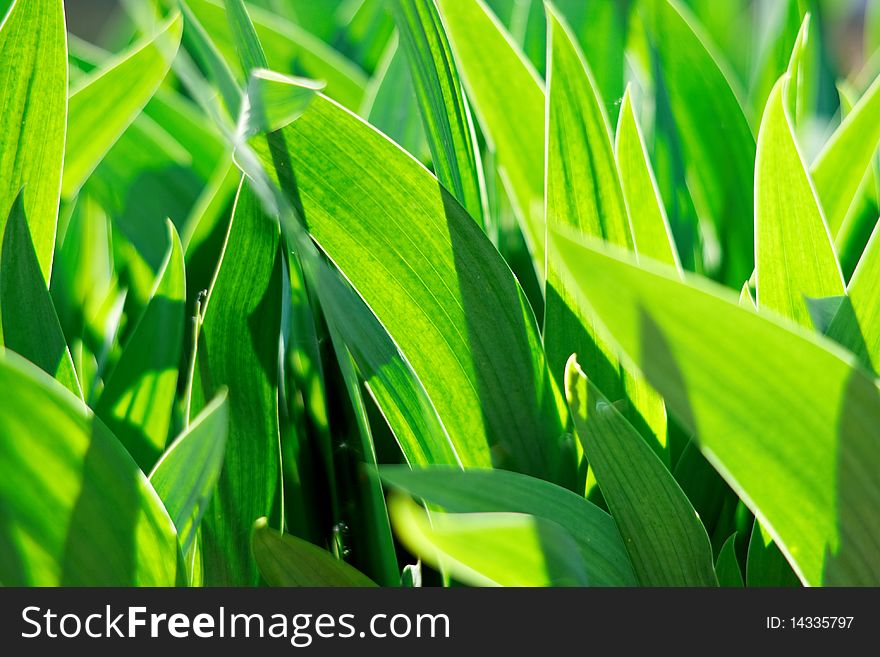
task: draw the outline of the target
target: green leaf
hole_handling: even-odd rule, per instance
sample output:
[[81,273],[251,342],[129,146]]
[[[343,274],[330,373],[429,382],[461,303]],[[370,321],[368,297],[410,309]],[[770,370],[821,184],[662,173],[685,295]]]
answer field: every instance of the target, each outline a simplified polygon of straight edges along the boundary
[[649,257],[666,264],[680,268],[678,255],[662,200],[641,132],[633,108],[631,92],[628,86],[622,100],[617,127],[615,150],[621,185],[626,203],[636,251],[641,256]]
[[243,0],[222,0],[225,10],[233,42],[246,77],[250,76],[251,71],[261,68],[268,69],[268,62],[258,37],[256,31]]
[[[316,37],[276,14],[256,7],[246,7],[268,60],[268,68],[287,74],[299,74],[326,82],[328,93],[347,107],[356,109],[360,104],[367,81],[364,73],[354,64]],[[237,62],[235,41],[220,0],[186,0],[191,11],[214,41],[228,62]]]
[[859,186],[875,155],[880,139],[880,76],[874,81],[826,144],[811,166],[811,173],[831,232],[836,239],[840,237],[846,215],[855,198]]
[[13,202],[5,227],[0,256],[0,315],[2,322],[0,333],[0,345],[18,353],[54,377],[69,390],[79,397],[83,396],[70,353],[50,295],[43,277],[29,230],[22,193]]
[[734,533],[725,542],[720,551],[716,561],[715,568],[719,586],[726,588],[742,588],[744,583],[738,562],[735,550],[735,544],[736,534]]
[[880,547],[880,519],[872,511],[880,502],[880,483],[874,475],[879,467],[880,400],[875,382],[856,366],[853,358],[828,340],[764,313],[759,314],[739,306],[736,293],[691,275],[682,283],[673,269],[632,264],[630,259],[559,238],[556,245],[592,308],[615,340],[659,391],[684,427],[697,435],[702,451],[773,536],[804,582],[811,585],[872,585],[880,582],[880,565],[874,557]]
[[457,64],[485,136],[496,154],[499,169],[521,225],[524,236],[541,278],[544,271],[544,109],[545,101],[542,82],[530,64],[492,13],[481,0],[436,0]]
[[8,351],[0,354],[0,388],[4,391],[0,409],[0,580],[6,586],[173,586],[184,581],[174,526],[149,482],[111,433],[85,407],[80,400],[40,370]]
[[[394,144],[331,101],[319,96],[302,116],[281,133],[289,149],[291,169],[295,172],[301,212],[314,240],[340,270],[383,325],[424,386],[463,464],[470,466],[491,466],[490,447],[498,461],[518,470],[552,479],[560,477],[558,442],[562,434],[557,401],[548,377],[535,320],[515,278],[480,228],[424,168]],[[272,161],[263,144],[257,144],[266,170]],[[350,189],[364,190],[352,196]]]
[[[548,65],[546,213],[548,230],[560,229],[604,240],[629,249],[633,248],[632,235],[611,141],[609,124],[590,71],[568,29],[554,12],[548,8],[548,39],[551,55]],[[551,371],[561,387],[566,360],[574,352],[578,353],[585,367],[603,393],[614,400],[630,399],[625,414],[659,452],[664,454],[666,443],[666,418],[661,399],[637,377],[620,367],[615,349],[596,336],[593,316],[581,311],[575,291],[556,258],[548,258],[544,342]]]
[[[802,127],[812,108],[810,106],[814,83],[811,56],[811,38],[810,25],[811,17],[808,12],[804,17],[793,45],[787,71],[790,79],[786,96],[786,104],[791,116],[792,125],[795,132]],[[789,0],[793,5],[796,0]],[[798,4],[802,1],[797,0]]]
[[686,164],[689,188],[699,214],[711,222],[721,243],[722,251],[719,278],[737,286],[750,275],[753,268],[753,171],[755,155],[755,141],[736,93],[731,86],[731,77],[723,68],[704,35],[700,33],[693,18],[673,0],[647,0],[641,5],[663,83],[668,94]]
[[332,322],[349,349],[368,390],[377,404],[394,435],[406,460],[413,465],[440,464],[457,464],[461,462],[422,384],[385,329],[364,302],[338,274],[327,267],[320,267],[313,275],[318,283],[322,309],[330,322]]
[[880,223],[878,223],[847,287],[847,296],[831,323],[827,335],[841,344],[854,353],[865,366],[875,373],[880,371],[880,286],[876,285],[880,277]]
[[422,161],[428,161],[430,157],[423,124],[419,112],[412,79],[403,49],[399,47],[397,33],[392,38],[367,89],[359,114],[409,152]]
[[117,365],[109,375],[102,393],[95,408],[95,412],[117,436],[145,472],[151,470],[164,449],[168,435],[172,409],[177,391],[178,369],[183,341],[186,289],[183,253],[179,238],[172,224],[168,222],[171,247],[157,279],[151,299],[125,345]]
[[242,112],[243,131],[245,136],[251,136],[260,133],[269,133],[283,128],[301,116],[316,93],[324,87],[322,83],[302,78],[294,78],[264,69],[256,69],[251,72],[246,95],[248,103]]
[[200,522],[214,491],[222,468],[228,429],[229,407],[225,392],[221,392],[193,421],[185,430],[168,448],[149,475],[150,481],[163,503],[177,530],[183,554],[187,554],[195,542]]
[[636,582],[631,563],[616,525],[608,514],[579,495],[543,480],[502,470],[461,470],[440,466],[435,466],[413,470],[400,466],[385,466],[380,469],[380,475],[386,484],[452,513],[503,512],[528,514],[554,522],[566,528],[579,547],[590,583],[594,586],[634,586]]
[[0,214],[0,236],[4,233],[11,206],[21,190],[25,186],[24,208],[42,276],[48,282],[52,265],[63,161],[67,107],[67,49],[64,10],[62,0],[31,0],[15,3],[0,27],[0,86]]
[[619,528],[640,584],[644,586],[716,586],[717,582],[713,567],[711,546],[707,534],[690,503],[667,468],[620,413],[588,379],[572,356],[565,369],[565,390],[578,438],[603,495]]
[[75,194],[111,147],[140,113],[164,79],[176,54],[180,43],[183,22],[180,14],[176,14],[164,24],[153,38],[140,42],[124,53],[113,58],[98,70],[79,80],[70,95],[69,102],[67,137],[61,195],[68,199]]
[[252,541],[254,555],[263,577],[270,586],[281,587],[376,587],[375,583],[359,571],[321,548],[289,534],[284,534],[270,527],[264,517],[258,520],[254,527]]
[[433,168],[440,182],[449,190],[476,221],[482,225],[486,214],[485,189],[479,152],[469,106],[466,101],[448,39],[434,0],[395,0],[392,7],[410,72],[432,157]]
[[776,588],[801,586],[800,581],[766,529],[762,527],[761,523],[756,519],[754,523],[748,548],[746,567],[746,579],[748,587],[769,587]]
[[258,583],[258,573],[247,544],[240,539],[248,533],[256,520],[277,511],[280,467],[278,404],[278,358],[280,337],[282,260],[277,222],[263,212],[259,202],[245,183],[239,190],[222,258],[206,302],[199,337],[193,387],[192,413],[197,413],[224,387],[228,388],[229,430],[223,468],[217,488],[202,522],[202,543],[206,584],[253,585]]
[[798,147],[790,118],[787,114],[784,100],[787,78],[782,77],[771,92],[761,125],[758,139],[755,178],[755,244],[757,284],[757,304],[760,309],[770,309],[808,328],[813,325],[805,297],[817,298],[842,295],[844,291],[843,277],[824,218]]
[[586,586],[589,582],[579,549],[567,531],[557,523],[526,514],[514,513],[475,513],[461,514],[431,513],[429,517],[418,505],[402,496],[394,496],[389,501],[389,508],[396,533],[405,546],[424,561],[465,583],[477,586]]

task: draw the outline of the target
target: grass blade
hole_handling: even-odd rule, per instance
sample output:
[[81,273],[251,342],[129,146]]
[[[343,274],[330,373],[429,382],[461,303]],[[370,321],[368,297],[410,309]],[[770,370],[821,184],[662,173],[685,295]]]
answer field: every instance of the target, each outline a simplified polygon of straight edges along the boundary
[[479,224],[484,225],[486,212],[485,189],[479,152],[469,107],[466,101],[447,36],[434,0],[395,0],[392,7],[408,63],[432,157],[433,168],[441,184],[445,186]]
[[5,392],[0,407],[0,548],[0,581],[7,586],[172,586],[183,582],[184,576],[173,523],[144,475],[111,433],[71,393],[34,366],[11,353],[0,353],[0,388]]
[[871,511],[880,501],[880,482],[871,474],[880,468],[880,453],[876,448],[880,415],[880,395],[874,381],[857,368],[852,358],[829,341],[779,319],[740,307],[736,293],[688,275],[682,283],[674,269],[633,265],[629,257],[613,255],[560,238],[558,248],[603,325],[663,395],[669,408],[689,431],[696,432],[702,451],[770,532],[807,585],[871,585],[880,582],[880,566],[874,558],[880,546],[880,521]]
[[173,405],[176,397],[178,374],[184,331],[186,288],[183,252],[177,233],[172,224],[168,222],[171,247],[156,282],[155,289],[147,306],[124,347],[117,365],[109,375],[95,409],[96,413],[116,435],[145,473],[151,470],[164,449],[168,435]]
[[69,350],[51,297],[45,283],[31,237],[22,194],[18,195],[13,204],[5,226],[0,257],[0,315],[2,322],[0,333],[0,345],[14,351],[33,363],[55,378],[70,391],[82,399],[83,395]]
[[63,0],[31,0],[16,2],[0,27],[0,59],[4,64],[0,69],[0,165],[0,236],[5,232],[5,223],[13,203],[21,190],[25,186],[24,207],[37,257],[44,280],[49,283],[56,230],[64,148],[67,110],[67,46]]
[[214,492],[222,467],[228,430],[229,408],[225,392],[221,392],[168,448],[149,475],[150,481],[163,503],[177,530],[182,553],[188,554],[196,539],[201,519]]
[[412,470],[401,466],[384,466],[379,470],[384,483],[452,513],[508,512],[533,515],[558,524],[566,528],[579,547],[590,583],[594,586],[634,586],[636,582],[631,563],[616,525],[608,514],[582,497],[568,490],[542,480],[502,470],[488,470],[478,469],[462,470],[440,466],[434,466]]
[[429,564],[468,584],[479,586],[585,586],[589,583],[578,547],[564,528],[556,523],[526,514],[510,513],[431,514],[430,518],[418,505],[401,496],[390,499],[389,506],[396,533],[405,546]]
[[816,298],[838,296],[844,294],[844,280],[820,206],[798,148],[792,124],[785,107],[787,77],[782,77],[771,92],[761,125],[758,140],[755,179],[755,237],[757,304],[760,309],[770,309],[808,328],[813,325],[805,297]]
[[67,139],[62,184],[62,195],[68,199],[76,193],[110,148],[140,113],[166,76],[180,44],[183,23],[180,15],[176,14],[164,24],[153,38],[137,44],[96,71],[78,81],[69,98]]
[[687,498],[666,467],[629,423],[586,377],[573,356],[566,367],[565,390],[577,434],[603,495],[619,528],[640,584],[644,586],[716,586],[717,582],[713,567],[711,546],[706,532]]
[[193,389],[193,413],[197,413],[224,387],[228,388],[229,411],[229,430],[223,468],[217,488],[202,523],[202,542],[206,584],[253,585],[258,583],[259,576],[248,546],[240,540],[260,517],[280,514],[278,495],[280,463],[278,404],[278,357],[280,336],[282,264],[277,223],[263,213],[260,204],[245,183],[239,190],[222,258],[207,300],[200,331]]

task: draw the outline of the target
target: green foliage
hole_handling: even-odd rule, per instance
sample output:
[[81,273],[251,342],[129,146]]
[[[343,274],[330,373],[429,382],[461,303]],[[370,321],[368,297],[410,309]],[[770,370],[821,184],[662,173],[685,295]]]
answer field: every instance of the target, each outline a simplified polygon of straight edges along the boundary
[[[513,585],[761,587],[880,584],[880,432],[880,236],[880,86],[876,55],[880,10],[829,12],[811,1],[539,0],[130,0],[94,44],[67,33],[65,21],[88,3],[57,0],[0,1],[0,585],[332,586]],[[841,59],[834,40],[864,26],[864,53],[855,39]]]

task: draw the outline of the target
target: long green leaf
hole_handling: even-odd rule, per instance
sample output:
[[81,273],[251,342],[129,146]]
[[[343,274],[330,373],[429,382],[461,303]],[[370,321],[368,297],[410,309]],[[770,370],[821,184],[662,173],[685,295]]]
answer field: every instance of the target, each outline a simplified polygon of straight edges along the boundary
[[5,232],[5,224],[14,200],[24,186],[24,208],[37,257],[44,280],[48,282],[53,258],[64,149],[67,108],[67,48],[63,0],[29,0],[16,2],[0,27],[0,109],[0,236]]
[[40,370],[10,352],[0,353],[0,389],[4,390],[0,408],[0,582],[6,586],[172,586],[184,580],[174,526],[145,476],[105,426],[86,409],[80,400]]
[[478,469],[462,470],[440,466],[414,469],[398,466],[385,466],[380,469],[380,475],[386,484],[453,513],[496,512],[524,513],[549,520],[566,528],[580,548],[590,584],[594,586],[634,586],[636,582],[631,563],[616,525],[607,513],[575,493],[542,480],[502,470],[488,470]]
[[143,109],[165,77],[176,54],[182,34],[182,17],[176,14],[164,24],[153,38],[138,44],[107,63],[100,69],[79,80],[70,95],[69,104],[67,138],[61,194],[67,199],[76,193],[110,148]]
[[2,322],[0,333],[0,345],[18,353],[57,379],[69,390],[79,397],[83,396],[70,353],[50,295],[43,277],[30,233],[23,200],[21,193],[14,202],[5,226],[0,257],[0,315]]
[[750,275],[753,268],[753,192],[752,177],[755,154],[755,141],[740,103],[729,81],[730,77],[722,68],[706,37],[700,33],[693,18],[673,0],[646,0],[642,6],[657,62],[668,94],[686,164],[689,187],[696,207],[713,225],[722,246],[719,278],[737,286]]
[[406,547],[432,566],[442,569],[463,582],[478,586],[587,586],[588,580],[581,554],[572,538],[563,527],[553,522],[527,514],[511,513],[480,513],[458,514],[432,513],[430,517],[414,503],[402,497],[393,497],[388,504],[396,532]]
[[187,554],[195,541],[200,522],[215,489],[222,467],[228,430],[229,411],[225,393],[221,392],[193,421],[189,427],[171,444],[149,475],[150,481],[163,503],[177,530],[182,552]]
[[565,390],[577,434],[603,495],[619,528],[640,584],[644,586],[716,586],[717,582],[713,567],[711,543],[693,508],[667,468],[620,413],[588,379],[572,356],[566,368]]
[[735,544],[736,534],[734,534],[726,540],[720,551],[715,566],[719,586],[727,588],[742,588],[744,585],[742,574],[737,559],[735,548]]
[[485,212],[485,189],[479,152],[469,107],[465,99],[446,33],[433,0],[395,0],[392,6],[414,86],[432,157],[433,167],[440,182],[447,188],[478,223],[483,224]]
[[811,172],[831,232],[837,239],[848,210],[852,204],[859,186],[875,155],[880,139],[880,77],[877,77],[840,126],[839,126],[811,166]]
[[[317,38],[276,14],[256,7],[248,7],[247,11],[252,19],[268,60],[269,68],[287,74],[298,73],[327,82],[327,92],[348,108],[357,108],[360,104],[366,84],[366,76],[357,66]],[[237,62],[235,40],[229,26],[221,0],[187,0],[188,6],[229,62]]]
[[239,191],[222,258],[209,294],[200,331],[194,376],[192,413],[200,412],[222,387],[228,388],[229,412],[229,430],[223,468],[217,488],[202,522],[202,542],[206,584],[251,585],[258,583],[258,573],[248,546],[241,538],[248,533],[257,519],[277,511],[280,464],[278,410],[278,357],[280,336],[282,263],[277,223],[265,214],[247,185],[243,184]]
[[261,573],[270,586],[283,587],[376,587],[375,583],[362,573],[321,548],[289,534],[283,534],[269,527],[266,519],[261,519],[255,525],[252,539],[253,551]]
[[827,335],[849,349],[860,359],[863,364],[874,372],[880,371],[880,286],[876,285],[880,277],[880,222],[878,222],[850,281],[847,288],[847,296],[831,323]]
[[785,107],[786,78],[782,77],[771,92],[764,114],[758,139],[755,178],[755,243],[758,307],[775,311],[807,328],[813,325],[805,297],[816,298],[838,296],[844,294],[844,281],[827,226],[797,144],[792,124]]
[[556,245],[589,303],[616,341],[663,395],[668,406],[687,429],[697,434],[702,451],[769,531],[804,582],[813,585],[876,585],[880,580],[880,563],[874,558],[880,548],[880,519],[872,511],[880,502],[880,481],[873,475],[880,467],[880,452],[876,448],[880,423],[880,397],[875,382],[856,367],[853,358],[825,339],[774,318],[738,306],[737,294],[689,275],[682,284],[674,270],[651,266],[637,267],[625,256],[614,256],[559,237]]
[[168,222],[171,247],[156,282],[154,293],[124,348],[116,366],[110,374],[95,409],[96,413],[117,436],[145,472],[150,472],[165,447],[177,389],[178,369],[183,341],[186,289],[183,253],[179,238],[172,224]]
[[615,141],[615,153],[620,176],[620,181],[626,203],[636,251],[640,256],[645,256],[675,267],[680,267],[679,259],[663,203],[641,132],[633,108],[631,89],[627,87],[622,100]]
[[539,273],[543,276],[544,266],[544,103],[543,86],[537,74],[492,12],[479,0],[436,0],[438,5],[457,64],[485,136],[496,153],[498,166],[522,226],[523,232]]
[[[291,170],[295,172],[301,212],[313,238],[358,292],[388,332],[424,386],[463,464],[471,466],[491,465],[490,447],[499,461],[514,469],[553,479],[560,477],[558,442],[561,435],[558,404],[549,380],[535,320],[514,277],[482,231],[438,181],[412,158],[336,104],[319,96],[302,116],[281,133],[290,151]],[[258,144],[264,164],[273,162],[262,144]]]
[[[550,51],[548,66],[546,186],[546,214],[548,230],[557,229],[571,230],[576,234],[602,239],[628,249],[633,249],[632,233],[612,147],[609,124],[590,71],[569,30],[552,10],[548,10],[548,39]],[[666,418],[661,399],[639,379],[620,367],[615,350],[596,335],[593,317],[582,312],[576,294],[561,265],[555,258],[548,257],[544,341],[549,366],[561,388],[566,360],[575,351],[598,387],[611,399],[628,399],[631,403],[624,412],[661,454],[666,450]]]

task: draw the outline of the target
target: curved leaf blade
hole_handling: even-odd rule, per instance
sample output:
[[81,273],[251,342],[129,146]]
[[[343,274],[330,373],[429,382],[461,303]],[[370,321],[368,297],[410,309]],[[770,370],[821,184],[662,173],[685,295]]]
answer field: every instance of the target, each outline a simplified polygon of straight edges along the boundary
[[630,560],[619,532],[613,520],[607,513],[577,494],[546,481],[507,471],[474,469],[462,470],[441,466],[433,466],[411,470],[401,466],[385,466],[380,468],[380,475],[385,484],[453,513],[505,512],[527,514],[546,519],[566,528],[580,549],[591,586],[636,586],[636,580]]
[[8,586],[174,586],[184,579],[174,526],[145,476],[105,426],[86,409],[81,401],[39,369],[8,352],[0,353],[0,388],[5,392],[0,406],[0,582]]
[[31,0],[14,4],[0,27],[0,61],[5,62],[0,71],[0,157],[0,236],[5,232],[5,224],[11,207],[20,190],[25,187],[24,206],[33,242],[44,280],[48,282],[52,265],[63,163],[67,106],[67,44],[63,0]]

